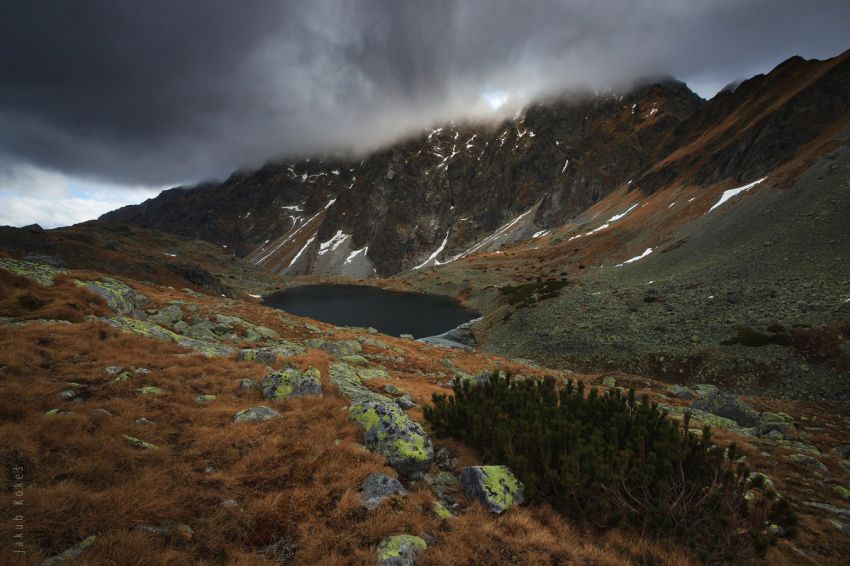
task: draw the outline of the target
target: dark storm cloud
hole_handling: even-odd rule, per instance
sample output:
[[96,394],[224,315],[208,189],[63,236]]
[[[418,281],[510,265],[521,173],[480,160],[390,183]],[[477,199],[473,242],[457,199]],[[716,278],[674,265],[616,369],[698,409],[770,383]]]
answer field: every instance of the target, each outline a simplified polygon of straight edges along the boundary
[[162,184],[220,176],[240,166],[255,166],[272,157],[367,150],[443,120],[481,119],[493,114],[481,95],[503,94],[511,97],[503,112],[538,97],[573,88],[619,87],[647,75],[671,74],[707,90],[771,66],[794,54],[826,58],[850,46],[850,1],[741,0],[404,0],[132,0],[22,1],[2,0],[0,7],[0,169],[24,163],[73,175],[92,176],[119,184]]

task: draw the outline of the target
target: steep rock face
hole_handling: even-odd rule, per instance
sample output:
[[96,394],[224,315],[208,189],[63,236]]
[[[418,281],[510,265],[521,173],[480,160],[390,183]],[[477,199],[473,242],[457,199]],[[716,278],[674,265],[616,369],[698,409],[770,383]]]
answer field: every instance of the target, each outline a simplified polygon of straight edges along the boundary
[[635,185],[646,192],[653,192],[675,181],[706,186],[729,177],[743,183],[761,177],[792,158],[805,145],[835,126],[839,129],[850,113],[850,50],[841,55],[825,61],[807,60],[797,56],[786,60],[767,75],[758,75],[731,89],[725,89],[676,129],[669,145],[664,148],[665,158],[649,169]]
[[484,251],[520,237],[528,237],[577,214],[640,172],[669,140],[674,129],[701,107],[702,101],[682,83],[667,81],[641,87],[623,96],[612,93],[578,96],[528,108],[525,114],[496,127],[448,126],[430,131],[418,139],[403,142],[360,161],[308,161],[272,164],[252,173],[239,172],[220,185],[172,189],[143,204],[108,213],[99,220],[103,223],[128,223],[214,242],[260,266],[285,274],[318,273],[366,277],[376,274],[384,276],[419,266],[435,265],[472,251]]
[[494,127],[448,125],[378,152],[360,161],[310,161],[271,164],[253,173],[239,172],[222,184],[167,191],[149,202],[105,214],[100,223],[127,223],[211,241],[257,265],[281,274],[329,274],[355,277],[388,276],[406,270],[441,265],[473,253],[491,251],[511,241],[536,237],[569,221],[619,187],[651,194],[666,187],[709,186],[729,178],[747,184],[795,158],[812,141],[847,121],[850,110],[850,54],[816,62],[793,57],[768,74],[752,78],[704,103],[683,84],[670,80],[643,85],[630,92],[575,95],[528,108],[525,113]]

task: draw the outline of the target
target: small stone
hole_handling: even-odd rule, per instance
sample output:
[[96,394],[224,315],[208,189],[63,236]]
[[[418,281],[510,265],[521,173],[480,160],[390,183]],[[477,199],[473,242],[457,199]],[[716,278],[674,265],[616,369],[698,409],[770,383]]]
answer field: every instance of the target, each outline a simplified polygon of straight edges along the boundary
[[259,387],[256,382],[249,378],[244,378],[240,380],[238,388],[239,391],[248,391],[256,389]]
[[392,384],[388,384],[384,386],[384,391],[389,394],[394,395],[401,395],[405,393],[404,391]]
[[98,408],[93,411],[92,412],[93,415],[104,416],[112,416],[112,413],[107,410],[102,408]]
[[397,403],[401,409],[406,410],[411,408],[415,406],[415,404],[409,394],[405,394],[395,399]]
[[267,421],[281,416],[278,412],[268,407],[262,406],[258,406],[242,410],[233,417],[234,422],[238,423],[259,422]]
[[161,388],[154,386],[145,386],[136,390],[139,394],[144,395],[159,395],[163,393],[163,391]]
[[138,425],[151,425],[155,424],[154,422],[144,417],[142,417],[135,420],[134,423]]
[[237,500],[231,499],[227,499],[222,501],[220,505],[222,508],[229,509],[241,509],[241,504]]
[[83,552],[87,548],[93,544],[96,540],[96,534],[88,537],[76,545],[68,549],[56,556],[48,558],[41,562],[41,566],[53,566],[76,560]]
[[156,445],[134,437],[127,435],[123,435],[123,437],[127,443],[133,448],[157,450],[159,448]]
[[400,338],[402,339],[413,340],[415,339],[413,335],[409,334],[400,334],[399,337]]
[[109,375],[116,375],[122,372],[123,371],[123,367],[119,366],[108,366],[110,367],[106,367],[104,371]]
[[377,562],[378,566],[414,566],[418,554],[427,549],[427,544],[425,540],[419,537],[405,534],[389,536],[380,542],[377,551]]
[[406,496],[407,492],[401,483],[396,479],[381,473],[372,473],[365,478],[361,486],[360,501],[370,511],[374,509],[383,501],[388,497],[395,495]]
[[768,534],[778,537],[781,537],[784,533],[784,529],[780,526],[772,522],[767,529]]
[[202,394],[195,397],[195,402],[199,404],[203,404],[212,402],[216,399],[216,395],[208,394]]
[[69,400],[74,398],[78,394],[74,391],[69,389],[70,390],[64,390],[59,393],[58,396],[63,399]]
[[452,457],[449,451],[446,447],[441,447],[436,453],[435,458],[435,462],[439,468],[446,470],[453,470],[457,465],[458,460]]

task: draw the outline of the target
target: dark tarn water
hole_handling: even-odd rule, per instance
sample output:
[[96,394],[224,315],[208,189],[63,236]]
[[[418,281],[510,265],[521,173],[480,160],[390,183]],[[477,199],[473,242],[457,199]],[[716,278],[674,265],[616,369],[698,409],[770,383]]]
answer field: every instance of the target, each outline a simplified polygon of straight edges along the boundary
[[373,327],[388,335],[410,334],[418,338],[441,334],[477,317],[477,313],[466,308],[450,298],[441,296],[390,291],[372,287],[352,285],[309,285],[286,290],[263,297],[263,304],[294,314],[341,326]]

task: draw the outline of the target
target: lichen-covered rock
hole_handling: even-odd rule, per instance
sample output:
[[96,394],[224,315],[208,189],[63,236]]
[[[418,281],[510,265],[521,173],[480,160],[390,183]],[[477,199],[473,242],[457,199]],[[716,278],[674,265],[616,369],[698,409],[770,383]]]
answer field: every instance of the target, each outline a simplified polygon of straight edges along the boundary
[[17,260],[10,258],[0,258],[0,268],[19,276],[33,280],[45,287],[52,286],[56,275],[68,272],[43,263]]
[[202,394],[195,397],[195,402],[199,404],[204,404],[209,403],[213,401],[217,398],[216,395],[210,394]]
[[670,385],[667,389],[670,396],[681,399],[688,400],[693,400],[696,396],[693,390],[688,387],[680,385]]
[[240,380],[238,388],[239,391],[248,391],[256,389],[259,387],[256,382],[249,378],[244,378]]
[[263,406],[256,406],[241,411],[233,417],[234,422],[238,423],[261,422],[267,421],[276,418],[281,417],[279,413],[273,409]]
[[346,356],[352,356],[362,354],[362,346],[358,340],[345,340],[333,341],[317,339],[311,339],[304,343],[307,347],[320,349],[340,359]]
[[384,456],[390,466],[403,475],[427,471],[434,461],[434,451],[429,437],[421,426],[407,417],[393,399],[372,391],[365,386],[356,371],[345,363],[332,363],[329,369],[329,379],[352,404],[349,408],[349,415],[360,427],[364,444],[371,450]]
[[377,549],[377,562],[378,566],[413,566],[419,553],[427,549],[427,544],[425,540],[416,536],[404,534],[400,535],[393,535],[382,540]]
[[124,283],[110,277],[105,277],[96,281],[86,281],[74,280],[75,284],[88,290],[104,298],[109,308],[118,314],[125,315],[133,314],[148,302],[147,298]]
[[368,366],[369,362],[364,356],[360,355],[348,355],[342,357],[341,360],[346,363],[350,365],[359,366]]
[[68,549],[56,556],[48,558],[41,562],[41,566],[53,566],[76,560],[83,552],[87,548],[93,544],[96,540],[96,534],[88,537],[76,545]]
[[127,435],[122,435],[125,440],[131,447],[141,449],[149,449],[156,450],[159,448],[156,445],[134,437]]
[[361,486],[360,500],[362,504],[370,510],[374,509],[384,500],[388,497],[395,495],[405,496],[407,492],[403,485],[396,479],[381,473],[372,473],[365,478]]
[[390,466],[403,475],[407,475],[427,471],[433,463],[434,453],[430,439],[420,424],[413,421],[393,402],[367,401],[353,404],[349,409],[350,417],[360,426],[364,443],[372,450],[384,456]]
[[385,392],[391,395],[402,395],[406,392],[392,384],[388,384],[383,387]]
[[287,368],[267,375],[262,378],[260,385],[263,397],[267,399],[277,399],[310,396],[322,396],[322,389],[319,369],[310,366],[305,372],[292,368]]
[[396,398],[396,403],[402,410],[406,410],[414,407],[416,405],[409,394],[405,394]]
[[461,469],[460,480],[461,486],[466,496],[473,500],[478,501],[487,509],[493,513],[500,514],[514,505],[524,503],[523,485],[506,466],[472,466]]
[[166,326],[171,326],[183,319],[183,314],[179,304],[171,304],[159,310],[154,314],[149,316],[148,319],[158,324]]
[[144,386],[136,390],[139,394],[144,395],[161,395],[164,391],[160,388],[156,386]]
[[725,418],[729,419],[744,427],[753,427],[759,424],[759,414],[751,407],[738,399],[732,393],[719,389],[717,389],[706,394],[700,399],[698,399],[691,404],[691,408],[703,411]]
[[256,362],[268,365],[273,365],[277,359],[277,353],[270,350],[249,348],[251,349],[241,349],[238,354],[237,361],[256,361]]
[[211,357],[217,356],[226,357],[234,353],[234,348],[212,341],[201,340],[180,335],[156,324],[148,320],[141,320],[129,317],[117,317],[115,318],[99,318],[98,320],[123,331],[144,337],[174,342],[182,346],[193,350],[204,355]]
[[390,377],[388,373],[385,369],[381,368],[357,368],[355,371],[361,380],[382,379],[387,379]]
[[455,517],[448,508],[439,501],[434,501],[433,506],[433,510],[438,519],[445,520],[453,519]]

